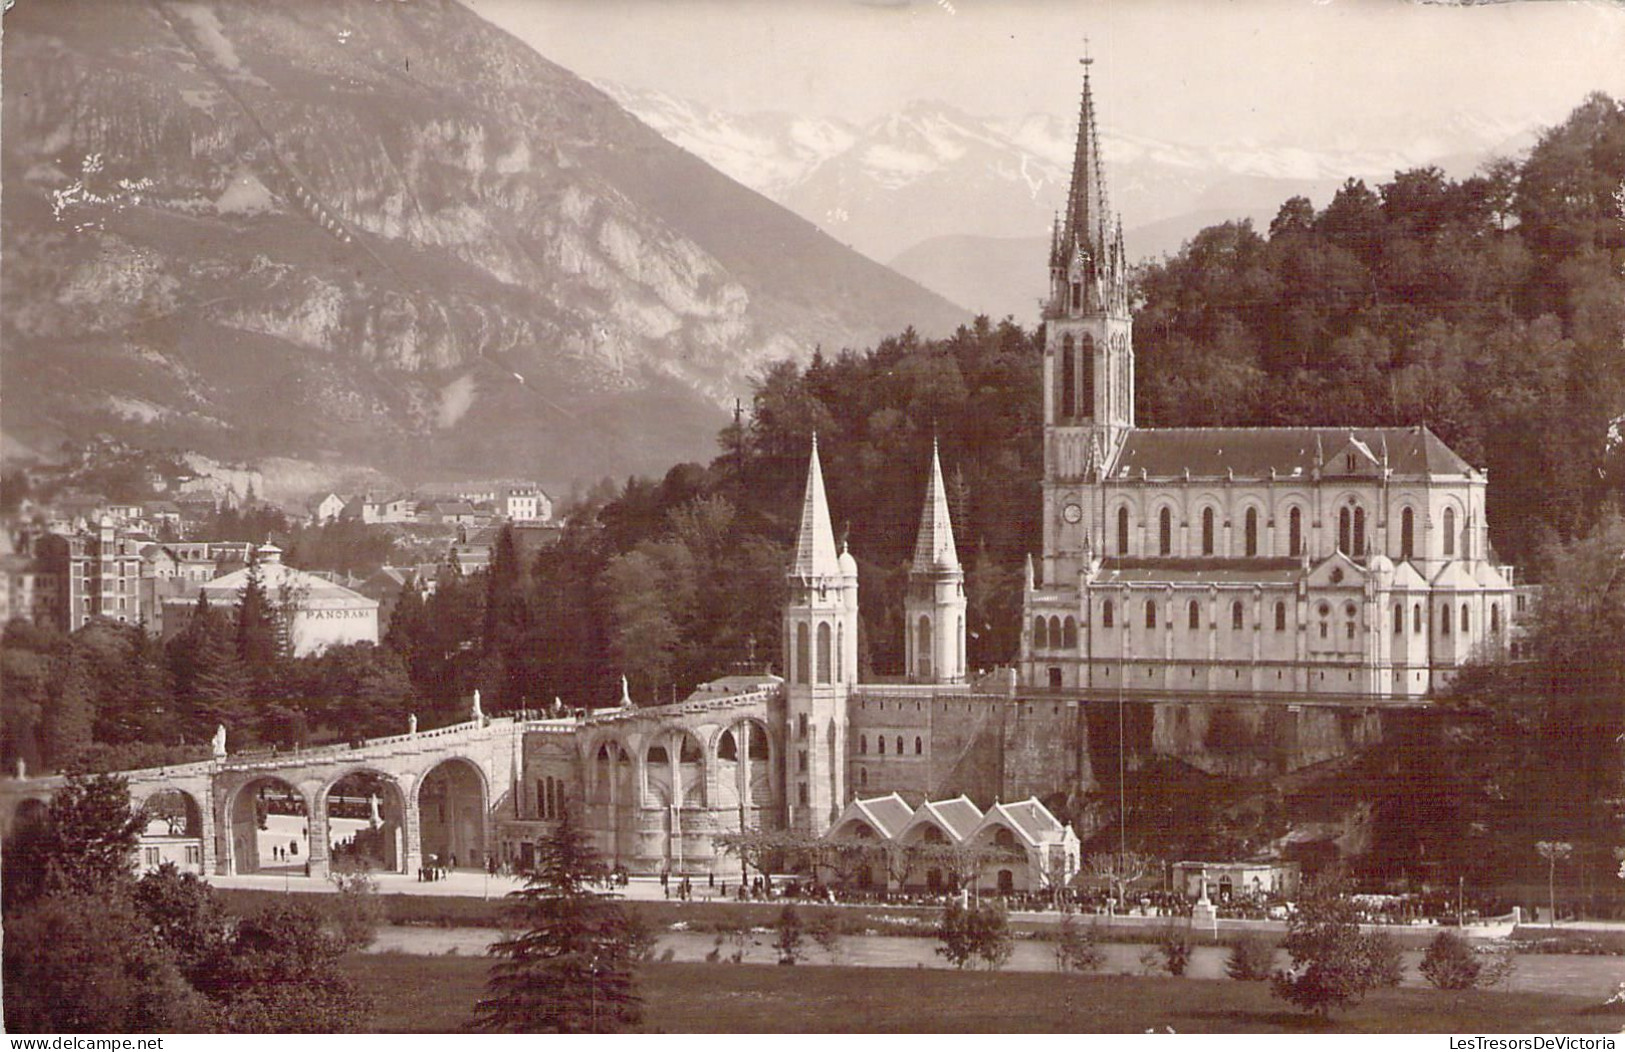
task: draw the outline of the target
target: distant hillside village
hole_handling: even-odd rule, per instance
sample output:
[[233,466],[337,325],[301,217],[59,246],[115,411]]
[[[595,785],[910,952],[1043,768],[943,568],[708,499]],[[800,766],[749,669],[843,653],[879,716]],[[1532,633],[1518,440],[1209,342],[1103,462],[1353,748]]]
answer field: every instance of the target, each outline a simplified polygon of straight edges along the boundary
[[[203,475],[146,471],[145,486],[164,497],[139,501],[117,500],[78,485],[49,486],[51,471],[41,469],[37,478],[8,478],[9,485],[29,491],[7,510],[7,528],[0,533],[0,624],[18,618],[72,633],[97,617],[140,625],[153,635],[168,639],[184,628],[201,595],[214,606],[233,606],[254,569],[267,595],[289,609],[294,656],[316,653],[329,645],[379,641],[404,586],[411,582],[428,597],[443,573],[471,574],[487,567],[503,526],[512,526],[517,549],[533,554],[558,540],[553,499],[534,481],[501,479],[426,484],[409,493],[317,493],[298,508],[277,505],[255,495],[263,480],[250,469],[226,468]],[[265,536],[245,523],[280,519],[295,529],[345,528],[383,535],[389,551],[407,556],[360,573],[286,565],[282,547],[220,534],[238,523],[241,535]]]

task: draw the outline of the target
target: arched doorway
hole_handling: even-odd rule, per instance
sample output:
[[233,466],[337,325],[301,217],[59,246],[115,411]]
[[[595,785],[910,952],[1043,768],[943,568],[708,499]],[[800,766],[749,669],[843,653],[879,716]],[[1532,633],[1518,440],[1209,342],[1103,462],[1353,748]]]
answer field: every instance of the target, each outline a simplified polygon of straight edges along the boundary
[[347,773],[324,789],[331,864],[335,870],[368,868],[397,873],[405,871],[404,794],[393,778],[372,770],[358,770]]
[[141,804],[147,820],[140,839],[140,863],[143,870],[153,869],[165,863],[172,863],[183,871],[201,874],[204,868],[203,821],[200,804],[190,793],[174,788],[164,788],[149,794]]
[[459,758],[442,761],[426,774],[418,790],[418,807],[422,853],[425,864],[452,867],[483,867],[486,856],[486,823],[489,810],[483,775],[472,762]]
[[270,775],[252,780],[241,787],[233,797],[230,810],[231,849],[231,872],[239,875],[259,872],[304,873],[309,859],[309,819],[304,794],[284,780]]

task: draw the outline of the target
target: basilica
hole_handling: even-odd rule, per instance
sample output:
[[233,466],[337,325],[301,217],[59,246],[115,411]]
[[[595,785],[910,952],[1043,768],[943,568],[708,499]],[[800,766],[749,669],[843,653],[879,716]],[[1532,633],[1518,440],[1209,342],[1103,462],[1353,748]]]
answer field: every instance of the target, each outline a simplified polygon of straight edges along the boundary
[[[1077,874],[1081,843],[1122,816],[1100,804],[1137,769],[1259,781],[1349,758],[1426,714],[1427,698],[1469,659],[1513,647],[1523,596],[1490,548],[1484,510],[1487,479],[1425,428],[1142,428],[1135,426],[1132,324],[1121,224],[1109,213],[1087,66],[1070,192],[1050,245],[1043,367],[1042,553],[1027,564],[1021,646],[1012,666],[978,677],[966,668],[966,593],[940,461],[934,448],[905,595],[905,676],[885,683],[858,681],[859,572],[852,554],[836,542],[816,437],[812,440],[783,617],[782,675],[726,676],[672,706],[620,706],[551,719],[484,716],[477,702],[465,724],[274,757],[230,756],[221,742],[213,761],[130,773],[132,795],[171,792],[191,802],[183,831],[142,841],[149,865],[173,856],[198,872],[242,873],[264,868],[252,802],[269,791],[300,816],[311,874],[326,873],[333,816],[347,779],[365,770],[383,786],[372,813],[386,868],[408,873],[432,857],[526,865],[566,808],[577,816],[606,860],[635,873],[719,874],[739,865],[719,847],[719,834],[765,829],[940,847],[993,847],[1026,860],[973,878],[1003,891],[1053,887]],[[1321,835],[1331,851],[1357,850],[1359,814],[1334,816],[1321,833],[1300,827],[1259,855],[1279,859]],[[46,799],[60,779],[0,781],[0,827]],[[943,874],[928,867],[886,879],[932,886]]]

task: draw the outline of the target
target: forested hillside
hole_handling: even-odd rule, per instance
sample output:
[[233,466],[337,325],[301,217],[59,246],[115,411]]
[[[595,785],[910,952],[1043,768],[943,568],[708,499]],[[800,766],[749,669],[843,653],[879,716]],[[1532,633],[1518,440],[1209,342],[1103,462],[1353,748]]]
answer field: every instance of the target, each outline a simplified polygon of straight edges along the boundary
[[1141,273],[1135,331],[1139,421],[1146,425],[1427,424],[1474,465],[1490,469],[1489,512],[1492,542],[1503,560],[1526,565],[1537,559],[1542,540],[1581,534],[1604,501],[1620,493],[1625,459],[1609,442],[1609,422],[1625,411],[1624,279],[1625,231],[1617,196],[1625,175],[1625,114],[1616,100],[1594,94],[1562,125],[1546,132],[1525,161],[1497,161],[1480,174],[1456,183],[1434,169],[1407,170],[1374,189],[1352,179],[1320,210],[1301,197],[1286,201],[1264,234],[1244,222],[1206,228],[1176,256]]

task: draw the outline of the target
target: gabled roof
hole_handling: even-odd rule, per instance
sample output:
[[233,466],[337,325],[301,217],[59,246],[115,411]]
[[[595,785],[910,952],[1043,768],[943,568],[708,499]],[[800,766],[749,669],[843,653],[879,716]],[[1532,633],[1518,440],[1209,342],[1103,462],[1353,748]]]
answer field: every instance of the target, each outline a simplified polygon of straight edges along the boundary
[[1474,576],[1460,560],[1447,563],[1436,572],[1431,582],[1433,588],[1477,589],[1478,583]]
[[832,828],[832,833],[838,833],[845,824],[854,821],[861,821],[873,829],[881,839],[894,839],[904,830],[915,812],[896,792],[887,796],[865,799],[854,799],[843,812],[840,818]]
[[982,813],[968,797],[962,795],[955,799],[940,801],[928,801],[915,811],[903,833],[919,825],[931,824],[939,827],[954,843],[962,843],[971,835],[982,818]]
[[1475,565],[1475,578],[1480,586],[1487,589],[1497,589],[1504,590],[1512,587],[1496,566],[1486,560],[1479,560]]
[[1036,797],[1022,801],[1005,804],[996,804],[985,815],[975,831],[977,835],[993,825],[1001,825],[1009,828],[1030,846],[1037,846],[1047,843],[1057,842],[1065,838],[1066,829]]
[[931,465],[924,505],[911,568],[913,573],[928,573],[934,570],[947,570],[958,569],[960,565],[957,554],[936,441],[933,440]]
[[1409,561],[1402,561],[1395,565],[1394,575],[1391,587],[1395,589],[1405,589],[1418,590],[1427,588],[1427,581]]
[[[1325,451],[1345,449],[1353,442],[1361,443],[1367,455],[1386,446],[1388,467],[1395,476],[1464,476],[1471,467],[1426,427],[1405,428],[1165,428],[1130,430],[1109,476],[1114,479],[1139,478],[1142,471],[1150,478],[1206,477],[1269,478],[1311,478],[1317,467],[1326,470]],[[1339,470],[1327,470],[1326,474],[1341,474]]]
[[1318,588],[1331,587],[1356,587],[1362,585],[1369,574],[1368,570],[1357,563],[1345,553],[1337,551],[1312,568],[1309,575],[1310,586]]
[[841,569],[832,529],[815,434],[813,438],[806,486],[794,559],[790,572],[791,576],[807,579],[840,576]]

